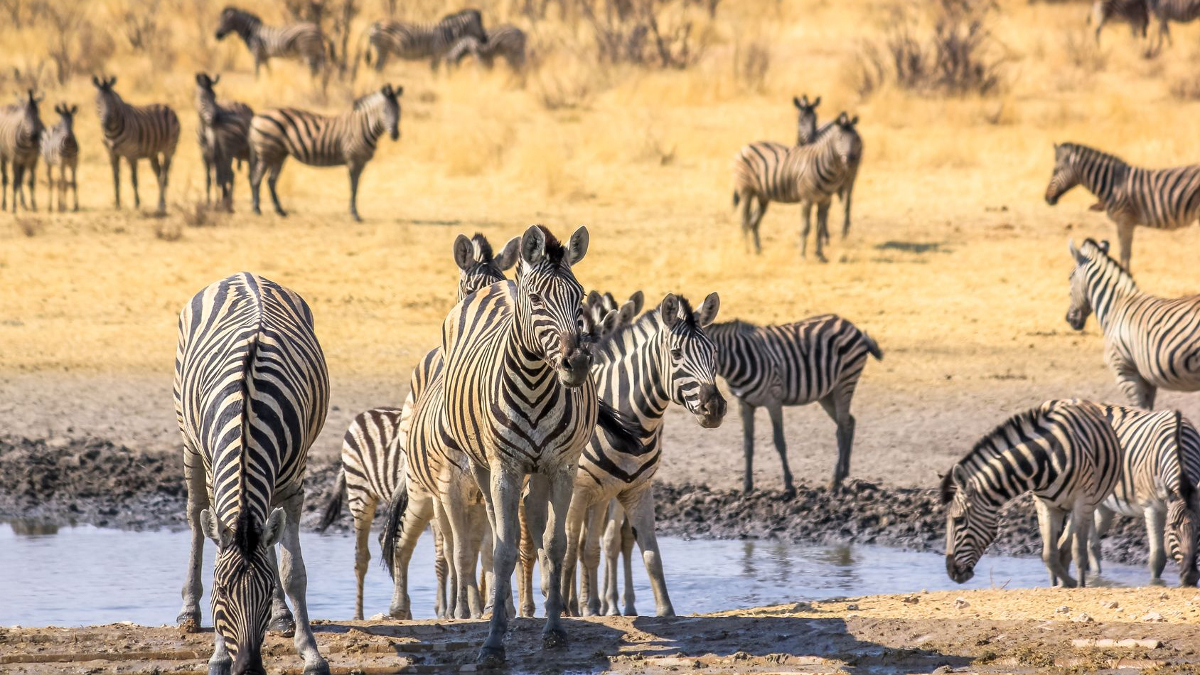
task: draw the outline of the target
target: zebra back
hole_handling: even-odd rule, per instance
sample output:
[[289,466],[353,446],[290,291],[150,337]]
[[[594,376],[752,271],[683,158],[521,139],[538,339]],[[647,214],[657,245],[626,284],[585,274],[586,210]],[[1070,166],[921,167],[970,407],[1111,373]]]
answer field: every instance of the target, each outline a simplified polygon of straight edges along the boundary
[[339,116],[332,117],[292,108],[271,109],[255,114],[250,123],[249,143],[253,155],[275,160],[291,155],[303,163],[314,166],[337,166],[349,164],[364,164],[374,157],[378,138],[387,132],[394,141],[399,138],[400,105],[399,100],[404,88],[386,85],[380,90],[366,95],[355,101],[350,111]]
[[1149,0],[1149,7],[1161,22],[1173,21],[1182,23],[1186,23],[1200,18],[1200,1],[1196,0]]
[[[377,53],[376,69],[381,68],[390,53],[406,60],[440,58],[446,55],[460,40],[470,37],[480,45],[487,45],[489,38],[483,27],[481,12],[474,9],[468,9],[444,17],[435,23],[375,22],[368,31],[368,41]],[[370,51],[367,60],[370,64]]]
[[44,131],[44,126],[40,118],[38,103],[43,99],[31,89],[27,92],[27,98],[21,103],[0,108],[0,160],[14,162],[14,164],[29,165],[37,159],[40,153],[41,138]]
[[151,104],[143,106],[134,106],[123,101],[113,87],[117,78],[113,77],[102,80],[93,76],[93,83],[97,90],[96,102],[106,145],[110,154],[133,159],[151,157],[157,154],[173,155],[179,138],[180,124],[176,113],[168,106],[161,104]]
[[744,191],[757,195],[763,200],[789,203],[826,201],[852,179],[861,157],[862,143],[855,128],[858,118],[847,118],[843,112],[829,132],[819,136],[815,142],[800,146],[791,146],[770,142],[756,142],[743,147],[735,159],[735,193]]
[[1197,482],[1200,478],[1200,437],[1193,426],[1176,411],[1148,411],[1131,407],[1106,405],[1102,407],[1120,442],[1123,456],[1121,476],[1112,493],[1103,503],[1112,511],[1129,516],[1141,516],[1146,504],[1157,504],[1165,508],[1167,502],[1181,500],[1190,503]]

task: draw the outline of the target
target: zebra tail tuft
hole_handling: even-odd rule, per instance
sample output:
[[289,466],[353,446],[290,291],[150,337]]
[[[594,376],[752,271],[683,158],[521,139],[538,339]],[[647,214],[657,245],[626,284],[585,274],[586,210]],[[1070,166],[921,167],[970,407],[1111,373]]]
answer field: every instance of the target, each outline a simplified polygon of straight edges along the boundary
[[735,209],[738,205],[740,200],[740,195],[738,191],[734,191],[732,201],[733,206]]
[[319,532],[325,532],[330,525],[340,516],[344,494],[346,490],[346,478],[344,468],[340,468],[338,474],[334,488],[324,509],[321,520],[316,529]]
[[617,451],[630,454],[638,454],[643,450],[641,431],[637,424],[620,413],[603,400],[598,400],[598,407],[597,426],[607,434],[609,440]]
[[1180,497],[1195,509],[1196,486],[1192,483],[1192,479],[1187,475],[1183,444],[1183,426],[1185,422],[1181,412],[1176,408],[1175,413],[1175,449],[1181,477],[1180,484]]
[[883,353],[877,343],[865,331],[861,331],[863,340],[866,344],[868,350],[875,359],[881,361],[883,360]]
[[381,563],[394,580],[395,572],[393,564],[396,543],[401,533],[404,516],[408,506],[408,497],[406,480],[402,477],[400,482],[393,494],[390,502],[381,542],[382,553],[381,558]]

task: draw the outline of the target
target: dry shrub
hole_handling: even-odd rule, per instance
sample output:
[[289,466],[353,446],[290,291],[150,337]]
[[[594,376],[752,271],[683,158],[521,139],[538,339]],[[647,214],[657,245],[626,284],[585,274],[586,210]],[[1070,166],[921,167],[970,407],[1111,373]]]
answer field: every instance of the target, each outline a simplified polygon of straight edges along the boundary
[[697,63],[711,43],[711,36],[699,27],[691,17],[686,2],[674,7],[662,0],[606,0],[602,11],[598,11],[592,2],[579,0],[578,5],[581,14],[592,28],[599,60],[609,64],[626,63],[640,66],[683,70]]
[[770,42],[765,39],[759,38],[743,42],[739,40],[735,45],[733,60],[734,80],[742,89],[761,94],[765,88],[766,77],[770,68],[771,60]]
[[1195,101],[1200,100],[1200,74],[1192,74],[1178,78],[1172,82],[1169,88],[1171,95],[1177,99],[1184,101]]
[[189,227],[201,227],[213,224],[210,218],[213,214],[213,207],[201,201],[195,201],[188,205],[181,205],[178,207],[182,215],[183,222]]
[[14,217],[16,229],[27,237],[32,238],[41,234],[43,230],[43,225],[41,221],[35,218],[19,217]]
[[1087,73],[1096,73],[1104,70],[1107,64],[1107,55],[1103,52],[1090,32],[1072,31],[1066,31],[1064,39],[1064,51],[1068,61],[1076,68]]
[[174,64],[176,55],[173,45],[173,36],[170,30],[159,22],[162,0],[129,0],[129,8],[123,16],[123,28],[126,39],[135,53],[146,55],[157,68],[167,68]]
[[87,16],[88,3],[64,2],[54,2],[43,0],[36,3],[31,13],[39,23],[43,23],[48,27],[49,35],[46,42],[49,56],[55,66],[57,79],[60,85],[65,84],[73,74],[102,71],[115,50],[115,43],[106,31],[97,30]]
[[153,230],[156,238],[163,241],[169,242],[173,242],[181,240],[183,236],[183,230],[180,221],[172,218],[163,218],[156,221]]

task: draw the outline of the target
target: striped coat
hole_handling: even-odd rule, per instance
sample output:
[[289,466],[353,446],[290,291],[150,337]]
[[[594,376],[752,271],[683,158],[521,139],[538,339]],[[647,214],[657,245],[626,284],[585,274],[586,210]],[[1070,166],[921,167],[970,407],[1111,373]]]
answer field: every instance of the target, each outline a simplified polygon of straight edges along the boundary
[[230,33],[236,33],[243,40],[255,61],[255,76],[258,77],[261,66],[266,65],[272,57],[299,60],[307,63],[314,78],[325,65],[326,44],[320,29],[316,24],[303,22],[279,26],[264,25],[258,16],[230,5],[222,11],[218,28],[215,34],[216,39],[222,40]]
[[1148,169],[1131,166],[1116,156],[1074,143],[1055,145],[1055,167],[1045,194],[1046,202],[1054,206],[1061,196],[1077,185],[1082,185],[1099,199],[1090,209],[1097,211],[1105,211],[1117,227],[1121,264],[1129,270],[1134,228],[1140,226],[1170,230],[1188,226],[1200,219],[1200,164],[1167,169]]
[[1121,453],[1119,441],[1100,407],[1088,401],[1050,401],[1011,417],[976,443],[972,450],[943,477],[940,497],[947,511],[946,562],[947,574],[959,584],[972,579],[977,562],[997,535],[1000,512],[1004,504],[1031,491],[1034,497],[1043,541],[1043,559],[1051,576],[1051,583],[1072,587],[1076,585],[1058,551],[1065,516],[1069,516],[1069,538],[1079,573],[1078,584],[1085,584],[1093,516],[1097,507],[1111,494],[1121,474]]
[[283,542],[282,584],[295,610],[296,645],[309,671],[328,670],[309,628],[305,596],[305,573],[297,536],[304,495],[303,481],[308,450],[323,426],[328,407],[328,377],[323,355],[314,333],[312,312],[302,298],[292,291],[251,273],[240,273],[206,287],[186,305],[180,315],[174,386],[175,407],[184,442],[185,481],[188,487],[188,518],[192,533],[192,549],[180,623],[188,630],[198,629],[203,532],[218,544],[212,601],[217,649],[210,664],[218,668],[260,670],[262,641],[270,619],[286,624],[292,620],[278,590],[274,543]]
[[[819,96],[810,102],[806,95],[799,98],[794,97],[793,102],[798,111],[798,135],[797,146],[809,145],[817,141],[825,134],[835,127],[836,119],[818,127],[816,109],[822,100]],[[861,159],[861,148],[857,160],[845,173],[843,182],[837,193],[844,206],[844,215],[842,235],[843,239],[847,236],[850,228],[850,217],[853,188]],[[818,236],[827,244],[829,240],[828,229],[818,231]]]
[[[391,53],[404,60],[422,60],[429,59],[434,70],[439,66],[440,62],[461,39],[471,37],[483,45],[488,42],[488,36],[483,26],[481,14],[477,9],[467,9],[444,17],[435,23],[375,22],[368,31],[367,39],[376,56],[374,66],[377,71],[382,71]],[[371,51],[367,50],[367,63],[371,63]]]
[[1146,38],[1149,21],[1148,0],[1094,0],[1091,13],[1088,18],[1089,24],[1095,24],[1095,40],[1099,43],[1102,30],[1105,24],[1114,21],[1124,22],[1129,24],[1134,37]]
[[29,90],[27,99],[22,103],[0,108],[0,181],[0,208],[7,209],[9,169],[12,168],[12,188],[13,212],[16,212],[18,200],[25,206],[23,185],[27,171],[30,194],[30,205],[36,211],[35,186],[36,167],[40,151],[40,143],[44,128],[39,115],[38,104],[43,98],[35,96],[33,90]]
[[135,207],[140,207],[137,179],[137,162],[142,158],[148,159],[157,179],[159,187],[159,214],[166,212],[166,192],[171,162],[180,136],[180,124],[177,115],[170,107],[160,104],[136,106],[125,103],[113,88],[117,77],[102,79],[93,76],[93,83],[97,90],[96,101],[105,143],[112,166],[115,206],[120,209],[119,162],[123,158],[128,162],[135,200]]
[[1119,386],[1131,404],[1146,409],[1153,409],[1157,390],[1200,391],[1200,295],[1166,300],[1139,291],[1132,276],[1107,254],[1107,242],[1099,244],[1089,238],[1077,249],[1072,242],[1069,248],[1075,264],[1070,281],[1070,303],[1066,320],[1075,330],[1083,330],[1088,316],[1094,311],[1104,336],[1106,361],[1116,377]]
[[[59,211],[65,211],[67,189],[69,185],[74,193],[74,211],[78,211],[77,169],[79,157],[79,147],[73,129],[73,121],[79,107],[60,104],[55,107],[55,111],[60,117],[59,123],[43,132],[41,143],[41,153],[47,167],[47,181],[51,208],[56,188],[59,196]],[[59,170],[59,180],[54,180],[53,171],[56,166]],[[67,173],[68,168],[72,176],[68,182]]]
[[211,203],[211,187],[215,179],[222,196],[222,202],[227,210],[232,211],[233,187],[233,161],[249,161],[249,125],[254,113],[250,106],[236,101],[217,101],[213,87],[219,82],[220,76],[210,77],[204,73],[197,73],[196,104],[199,120],[197,134],[205,169],[206,203]]
[[1152,49],[1153,54],[1161,49],[1164,39],[1173,44],[1169,29],[1169,22],[1188,23],[1200,18],[1200,0],[1147,0],[1150,10],[1159,22],[1159,30],[1156,44]]
[[493,67],[496,57],[503,57],[511,69],[518,71],[522,70],[526,63],[526,49],[527,37],[524,31],[512,25],[505,24],[488,31],[486,43],[469,34],[459,39],[447,53],[446,59],[450,64],[458,65],[469,54],[489,69]]
[[348,166],[350,178],[350,213],[355,220],[360,220],[356,205],[359,179],[365,166],[374,156],[378,139],[386,132],[394,142],[399,138],[400,108],[399,100],[404,88],[386,85],[381,89],[355,101],[350,111],[335,118],[293,108],[271,109],[255,114],[250,123],[249,141],[251,156],[251,187],[254,213],[260,214],[259,191],[264,174],[268,176],[268,184],[277,215],[286,216],[276,192],[276,183],[284,162],[290,156],[307,165],[319,167]]

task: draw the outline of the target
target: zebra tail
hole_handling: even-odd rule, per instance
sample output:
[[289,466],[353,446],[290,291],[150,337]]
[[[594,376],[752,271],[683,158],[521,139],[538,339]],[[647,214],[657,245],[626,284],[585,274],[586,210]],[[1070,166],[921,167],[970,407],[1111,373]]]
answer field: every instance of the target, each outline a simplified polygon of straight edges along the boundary
[[734,209],[738,206],[740,199],[740,195],[738,191],[734,191],[732,201]]
[[875,359],[882,361],[883,359],[883,353],[877,343],[864,331],[860,331],[868,350]]
[[624,416],[603,400],[598,400],[598,408],[597,426],[606,433],[608,439],[617,451],[629,454],[640,454],[643,450],[641,430],[636,424]]
[[1181,412],[1177,409],[1175,413],[1175,449],[1180,476],[1179,484],[1180,498],[1187,502],[1195,510],[1196,486],[1192,483],[1192,479],[1187,475],[1182,438],[1184,420]]
[[321,520],[316,529],[319,532],[325,532],[330,525],[340,516],[342,507],[343,496],[346,491],[346,482],[345,469],[340,467],[333,491],[328,501],[325,506]]
[[393,564],[396,543],[402,531],[402,526],[409,499],[407,491],[407,480],[402,476],[399,484],[393,494],[389,506],[383,534],[380,542],[382,550],[381,563],[394,580],[395,572]]

